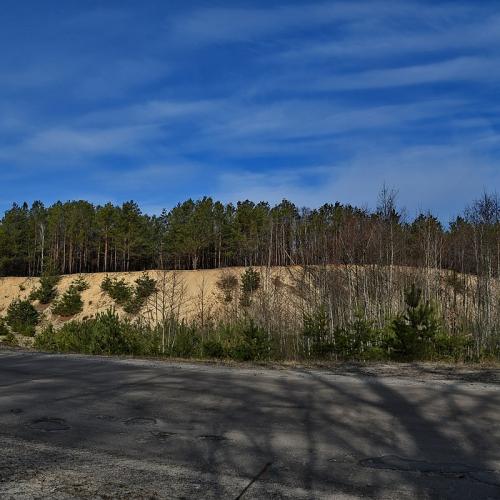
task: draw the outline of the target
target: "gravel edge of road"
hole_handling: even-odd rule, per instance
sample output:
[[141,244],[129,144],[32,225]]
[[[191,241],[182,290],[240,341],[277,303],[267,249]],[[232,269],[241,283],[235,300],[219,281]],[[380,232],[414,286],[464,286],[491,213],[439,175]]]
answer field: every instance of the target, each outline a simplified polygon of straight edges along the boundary
[[455,364],[435,362],[418,362],[408,363],[386,362],[273,362],[260,363],[240,362],[224,360],[209,360],[174,358],[165,358],[109,355],[90,355],[78,353],[55,353],[20,347],[14,347],[0,343],[0,353],[35,354],[81,359],[90,359],[152,364],[191,367],[214,367],[239,370],[272,371],[278,370],[295,372],[318,371],[335,375],[341,375],[380,378],[397,378],[424,381],[456,381],[500,385],[500,363],[470,364]]

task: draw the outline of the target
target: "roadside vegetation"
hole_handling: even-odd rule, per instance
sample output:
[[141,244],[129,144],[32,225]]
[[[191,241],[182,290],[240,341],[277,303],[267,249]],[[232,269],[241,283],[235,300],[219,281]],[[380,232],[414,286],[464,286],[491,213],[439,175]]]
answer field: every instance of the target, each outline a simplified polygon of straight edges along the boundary
[[5,322],[10,328],[11,332],[26,336],[32,336],[35,334],[35,330],[40,320],[40,315],[36,309],[33,306],[29,300],[15,299],[8,308]]
[[[128,296],[122,305],[141,298],[141,313],[122,317],[114,308],[82,321],[70,321],[57,329],[49,325],[36,337],[35,346],[42,350],[96,354],[117,354],[193,358],[231,359],[241,361],[293,360],[409,361],[413,360],[474,361],[499,358],[498,344],[478,352],[472,335],[460,332],[449,333],[436,305],[424,297],[423,290],[414,284],[406,289],[400,310],[380,323],[366,317],[362,308],[354,311],[350,320],[342,325],[335,325],[328,306],[319,302],[293,321],[286,308],[276,305],[276,291],[283,289],[283,283],[276,279],[263,279],[258,271],[249,267],[240,278],[227,272],[222,274],[217,283],[218,293],[213,304],[200,289],[193,318],[188,322],[181,319],[179,311],[184,298],[184,286],[177,273],[159,272],[156,280],[144,275],[135,281],[135,288],[127,284]],[[112,296],[121,298],[125,282],[106,277],[102,287]],[[272,283],[272,291],[262,286],[262,281]]]
[[[4,333],[36,337],[37,347],[64,351],[98,352],[258,360],[277,359],[386,360],[442,360],[473,361],[500,358],[500,199],[495,195],[484,194],[446,226],[427,212],[410,221],[396,203],[396,192],[383,188],[375,211],[337,204],[327,204],[315,210],[299,209],[287,200],[273,207],[266,203],[243,202],[225,205],[208,198],[182,203],[158,217],[145,216],[134,202],[96,207],[86,202],[59,203],[47,208],[37,201],[32,207],[14,205],[0,222],[0,274],[41,276],[39,286],[26,298],[16,298],[5,313]],[[64,293],[58,294],[59,273],[128,271],[151,269],[132,282],[109,274],[101,282],[101,292],[113,300],[114,309],[86,319],[70,320],[82,311],[85,278],[77,278]],[[179,270],[197,269],[220,268],[215,290],[204,285],[188,294]],[[58,327],[47,325],[51,314],[56,317]],[[235,264],[245,268],[244,273],[230,271]],[[19,287],[21,297],[25,297],[24,284]]]

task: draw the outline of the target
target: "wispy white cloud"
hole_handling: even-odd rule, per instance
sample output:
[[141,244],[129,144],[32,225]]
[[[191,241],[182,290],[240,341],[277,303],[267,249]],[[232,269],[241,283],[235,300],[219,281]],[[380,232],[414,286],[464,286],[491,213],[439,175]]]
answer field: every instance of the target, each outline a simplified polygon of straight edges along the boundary
[[435,118],[454,111],[458,107],[462,106],[465,102],[457,100],[425,101],[417,103],[408,103],[380,106],[354,107],[346,107],[327,100],[307,100],[299,101],[291,100],[250,108],[239,109],[224,123],[218,132],[233,137],[246,137],[254,135],[265,135],[269,138],[287,138],[317,136],[342,133],[350,131],[368,130],[414,122],[426,118]]
[[[338,16],[346,8],[345,4],[339,4],[335,7],[327,4],[313,4],[306,9],[300,6],[289,6],[270,8],[247,8],[213,7],[195,10],[174,19],[170,24],[171,39],[182,44],[203,44],[240,41],[254,41],[264,36],[303,26],[308,22],[312,22],[320,24],[330,21],[335,10]],[[348,11],[352,12],[353,8],[351,6]]]
[[157,132],[149,127],[119,127],[103,129],[79,129],[68,127],[59,127],[44,130],[37,132],[25,140],[15,145],[4,148],[0,151],[0,160],[12,162],[19,164],[33,163],[35,159],[45,165],[50,162],[54,167],[69,162],[80,162],[93,156],[110,154],[117,155],[132,154],[139,145],[157,136]]
[[[384,183],[398,188],[400,202],[406,206],[411,216],[428,209],[433,210],[447,220],[460,212],[473,195],[500,183],[500,173],[491,159],[471,152],[466,148],[438,145],[386,150],[375,148],[360,152],[349,160],[328,166],[281,169],[270,174],[248,171],[237,173],[224,173],[219,176],[217,195],[225,200],[243,199],[279,201],[286,198],[301,206],[316,207],[323,203],[337,201],[363,206],[366,202],[374,209],[378,192]],[[490,179],[486,186],[485,179]]]
[[450,82],[465,81],[480,81],[484,83],[490,83],[497,82],[500,76],[500,57],[459,57],[436,62],[417,65],[404,66],[364,71],[324,78],[308,87],[318,90],[340,90],[396,87],[426,84],[446,81]]
[[196,9],[174,18],[169,27],[172,39],[180,43],[195,44],[204,44],[245,41],[257,41],[262,38],[292,30],[305,30],[328,24],[348,23],[352,22],[365,24],[368,20],[372,23],[386,19],[396,19],[431,20],[435,23],[439,20],[449,20],[464,15],[473,9],[464,5],[455,5],[453,11],[444,6],[428,4],[424,9],[420,3],[411,1],[394,3],[380,0],[354,1],[318,2],[308,2],[307,5],[297,4],[282,5],[277,7],[211,7]]
[[85,114],[78,120],[81,125],[105,126],[121,124],[136,125],[171,123],[177,120],[188,120],[201,115],[208,115],[214,113],[223,104],[223,100],[182,100],[165,99],[161,100],[149,100],[142,103],[138,103],[117,107],[109,107],[104,110],[95,111]]
[[268,54],[262,58],[285,64],[296,62],[311,63],[321,61],[322,59],[339,60],[346,58],[373,58],[380,59],[405,54],[412,56],[418,53],[429,54],[445,51],[469,50],[486,52],[497,51],[500,47],[500,15],[480,15],[478,20],[465,15],[451,23],[435,23],[430,20],[422,26],[415,26],[411,29],[403,29],[399,26],[389,26],[381,20],[377,23],[368,26],[364,23],[360,25],[356,24],[348,29],[320,41],[302,40],[292,40],[286,49]]
[[119,192],[126,192],[139,189],[150,193],[157,190],[160,185],[163,190],[170,190],[174,187],[177,188],[181,184],[186,184],[192,182],[194,176],[199,175],[204,166],[181,159],[177,159],[170,163],[139,165],[131,167],[117,175],[113,172],[105,171],[99,171],[91,175],[100,185],[110,187]]
[[92,61],[87,64],[82,64],[82,75],[81,79],[75,87],[74,92],[80,99],[82,97],[92,99],[106,99],[122,97],[131,89],[149,84],[165,78],[169,72],[169,67],[165,62],[149,58],[140,58],[136,59],[119,59],[96,65]]
[[376,69],[368,69],[357,67],[334,71],[323,67],[314,69],[317,78],[311,79],[311,68],[287,66],[283,68],[281,72],[273,76],[255,80],[246,88],[246,95],[250,98],[263,98],[285,93],[289,95],[306,94],[310,96],[316,96],[321,93],[331,93],[355,90],[374,90],[429,85],[443,83],[465,84],[470,83],[488,85],[497,85],[500,81],[500,49],[497,55],[479,56],[441,57],[437,60],[416,64],[386,62],[379,64]]

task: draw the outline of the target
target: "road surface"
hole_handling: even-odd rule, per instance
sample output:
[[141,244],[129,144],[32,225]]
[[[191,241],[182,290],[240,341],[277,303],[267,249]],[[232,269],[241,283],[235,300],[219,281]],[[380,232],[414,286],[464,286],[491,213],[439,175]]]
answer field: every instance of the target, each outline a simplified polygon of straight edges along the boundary
[[0,351],[0,498],[169,498],[235,499],[245,490],[241,499],[403,498],[500,498],[500,387],[497,381],[437,380],[426,377],[368,377],[356,371],[344,374],[310,370],[273,370],[92,357]]

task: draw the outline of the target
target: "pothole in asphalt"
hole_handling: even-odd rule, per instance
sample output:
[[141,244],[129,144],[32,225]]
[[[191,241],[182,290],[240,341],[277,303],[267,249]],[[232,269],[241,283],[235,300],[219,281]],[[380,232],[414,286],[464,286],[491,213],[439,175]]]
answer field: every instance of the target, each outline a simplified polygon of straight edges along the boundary
[[32,429],[38,430],[46,432],[52,432],[65,431],[70,429],[70,427],[64,419],[61,418],[44,417],[34,420],[27,425]]
[[480,472],[482,470],[475,467],[464,464],[456,463],[434,463],[425,461],[408,459],[403,458],[393,455],[388,455],[384,456],[364,459],[358,462],[362,466],[374,469],[381,469],[401,471],[412,472],[418,472],[426,474],[450,475],[460,477],[470,473]]
[[167,440],[175,435],[176,435],[176,433],[163,431],[152,431],[150,432],[152,436],[161,441]]
[[15,408],[10,410],[10,413],[15,414],[19,414],[23,413],[23,410],[19,408]]
[[212,441],[225,441],[229,439],[221,435],[207,434],[209,435],[199,435],[198,438],[203,440]]
[[156,425],[156,420],[155,418],[147,417],[133,417],[124,421],[125,425],[134,426]]
[[118,417],[117,417],[110,415],[98,415],[94,418],[105,421],[113,422],[118,420]]

